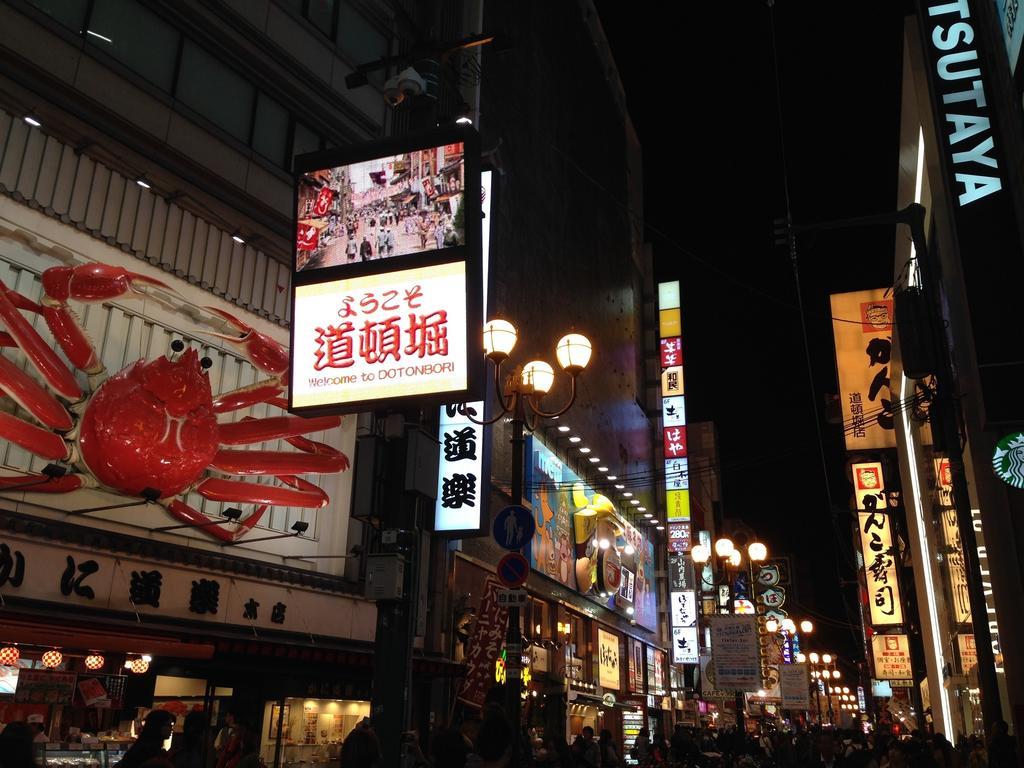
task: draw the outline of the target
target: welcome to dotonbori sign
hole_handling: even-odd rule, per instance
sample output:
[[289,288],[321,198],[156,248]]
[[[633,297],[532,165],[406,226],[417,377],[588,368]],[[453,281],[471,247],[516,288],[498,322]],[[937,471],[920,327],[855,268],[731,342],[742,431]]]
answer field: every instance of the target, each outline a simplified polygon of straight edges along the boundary
[[465,125],[424,134],[303,156],[296,160],[296,224],[289,409],[302,412],[352,412],[370,409],[385,401],[390,405],[459,402],[479,398],[483,364],[481,327],[480,180],[478,140],[474,131]]

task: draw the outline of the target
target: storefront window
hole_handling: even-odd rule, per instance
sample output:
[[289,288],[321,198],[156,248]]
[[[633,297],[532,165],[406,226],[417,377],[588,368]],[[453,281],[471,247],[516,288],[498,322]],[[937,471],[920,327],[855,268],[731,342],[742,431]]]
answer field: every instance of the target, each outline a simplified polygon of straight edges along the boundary
[[269,701],[265,703],[260,742],[260,754],[265,765],[305,765],[311,768],[332,763],[337,764],[341,743],[362,719],[369,717],[370,704],[366,701],[331,699],[288,698],[283,701]]

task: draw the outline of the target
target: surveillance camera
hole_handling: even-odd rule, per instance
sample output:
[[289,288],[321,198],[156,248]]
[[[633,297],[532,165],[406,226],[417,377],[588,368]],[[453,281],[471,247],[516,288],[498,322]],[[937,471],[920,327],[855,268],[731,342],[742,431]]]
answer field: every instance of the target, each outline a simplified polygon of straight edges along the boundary
[[386,102],[392,107],[396,106],[402,102],[406,94],[399,88],[399,76],[395,76],[386,81],[384,88],[384,97]]
[[397,76],[399,90],[404,97],[414,97],[422,95],[426,92],[426,84],[422,76],[413,67],[408,67]]

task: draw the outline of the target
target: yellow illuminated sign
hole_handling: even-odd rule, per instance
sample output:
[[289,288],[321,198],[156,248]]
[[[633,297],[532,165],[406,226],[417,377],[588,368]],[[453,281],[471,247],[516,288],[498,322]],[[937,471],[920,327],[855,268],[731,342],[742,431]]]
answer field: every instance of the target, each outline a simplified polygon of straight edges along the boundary
[[681,336],[681,312],[678,307],[673,309],[663,309],[659,311],[659,334],[661,338],[665,338]]
[[667,520],[671,522],[680,521],[690,521],[690,502],[688,490],[669,490],[666,493]]

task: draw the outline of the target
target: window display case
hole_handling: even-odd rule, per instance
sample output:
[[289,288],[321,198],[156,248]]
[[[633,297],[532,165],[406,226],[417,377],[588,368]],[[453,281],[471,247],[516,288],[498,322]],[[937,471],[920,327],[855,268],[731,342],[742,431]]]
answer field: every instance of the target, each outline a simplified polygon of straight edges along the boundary
[[43,768],[112,768],[124,757],[131,743],[65,744],[39,744],[36,757],[37,764]]

